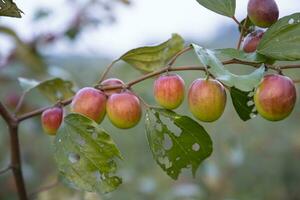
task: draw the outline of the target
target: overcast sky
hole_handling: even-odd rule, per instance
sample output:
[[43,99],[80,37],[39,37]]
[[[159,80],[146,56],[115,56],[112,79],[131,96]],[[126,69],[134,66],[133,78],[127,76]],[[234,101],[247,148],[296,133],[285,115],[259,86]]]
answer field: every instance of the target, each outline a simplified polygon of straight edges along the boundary
[[[215,35],[219,27],[235,23],[229,18],[214,13],[204,8],[198,4],[196,0],[132,0],[132,6],[118,6],[115,10],[117,22],[113,25],[103,27],[103,26],[80,35],[79,41],[72,45],[67,41],[58,44],[50,50],[60,53],[64,52],[91,54],[105,54],[116,57],[130,49],[143,45],[147,42],[152,41],[163,41],[169,38],[172,33],[178,33],[187,38],[199,38],[199,40],[204,40],[209,39]],[[64,5],[65,0],[53,0],[49,1],[33,0],[14,0],[26,14],[20,19],[1,18],[1,23],[7,24],[15,28],[23,38],[27,39],[40,32],[47,30],[59,29],[65,22],[69,20],[73,12],[72,8]],[[33,27],[31,20],[34,9],[40,7],[50,7],[56,9],[55,17],[46,22],[41,23]],[[286,15],[296,12],[300,12],[300,5],[299,0],[277,0],[280,10],[280,16]],[[237,0],[237,6],[236,15],[239,20],[245,17],[248,0]],[[1,53],[11,46],[9,40],[0,35],[0,39]]]

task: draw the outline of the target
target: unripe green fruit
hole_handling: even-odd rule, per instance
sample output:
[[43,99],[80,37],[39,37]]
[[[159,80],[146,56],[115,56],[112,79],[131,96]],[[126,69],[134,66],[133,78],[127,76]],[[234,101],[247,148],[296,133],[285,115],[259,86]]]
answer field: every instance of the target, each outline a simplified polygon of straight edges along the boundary
[[226,92],[222,84],[218,80],[214,80],[196,79],[191,85],[188,92],[188,100],[189,108],[192,114],[198,119],[205,122],[211,122],[215,121],[220,118],[224,111],[226,103]]
[[[120,85],[124,85],[124,82],[122,80],[115,78],[110,78],[108,79],[107,79],[101,82],[101,85],[104,86],[111,86]],[[118,89],[106,90],[105,93],[108,97],[109,96],[115,93],[120,93],[122,90],[122,88],[120,88]]]
[[292,80],[286,76],[278,75],[266,75],[263,80],[255,91],[254,100],[256,108],[259,114],[266,119],[272,121],[278,121],[283,119],[289,116],[293,109],[295,105],[296,101],[296,89],[294,84]]
[[103,92],[91,87],[86,87],[79,90],[74,97],[72,102],[71,105],[71,111],[77,113],[79,113],[99,123],[102,121],[105,115],[106,101],[106,96]]
[[243,44],[243,50],[247,53],[255,52],[257,49],[257,47],[262,38],[264,34],[264,31],[260,30],[257,30],[253,32],[248,34],[245,38]]
[[265,28],[269,27],[277,21],[279,16],[279,12],[278,7],[275,1],[273,0],[249,0],[248,5],[248,15],[250,19],[255,25],[260,27]]
[[154,96],[157,103],[161,106],[167,109],[174,109],[180,106],[184,98],[185,89],[184,84],[184,80],[179,76],[175,74],[173,75],[164,75],[155,80],[154,85]]
[[52,135],[56,135],[56,133],[60,126],[62,122],[63,116],[63,109],[59,107],[54,107],[44,111],[41,116],[41,121],[43,129],[47,134]]
[[141,112],[141,107],[139,99],[133,94],[130,92],[124,92],[120,93],[112,94],[109,98],[107,102],[106,107],[108,117],[112,123],[113,124],[117,127],[122,129],[126,129],[134,127],[139,121],[140,120],[142,111]]

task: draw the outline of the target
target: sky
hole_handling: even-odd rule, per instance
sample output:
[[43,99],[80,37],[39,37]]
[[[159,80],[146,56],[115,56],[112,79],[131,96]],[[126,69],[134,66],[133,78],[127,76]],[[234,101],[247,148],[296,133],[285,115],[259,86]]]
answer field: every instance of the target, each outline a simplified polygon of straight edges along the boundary
[[[119,5],[114,10],[117,21],[112,25],[99,26],[99,28],[89,29],[81,34],[76,43],[72,43],[68,40],[58,43],[47,49],[51,53],[64,54],[107,55],[113,57],[117,57],[129,50],[144,45],[151,45],[153,41],[165,41],[170,37],[172,33],[178,33],[185,38],[196,38],[202,41],[208,40],[215,36],[220,27],[227,26],[234,23],[232,19],[214,13],[198,4],[196,0],[132,0],[132,6]],[[15,0],[18,6],[26,13],[21,19],[9,18],[1,19],[0,23],[8,25],[14,28],[23,39],[28,40],[37,34],[49,30],[59,30],[71,17],[74,9],[67,5],[64,0],[53,0],[49,1],[33,0]],[[31,20],[35,9],[40,7],[49,7],[55,10],[55,17],[37,24],[33,24]],[[276,0],[280,10],[280,16],[291,14],[296,12],[300,12],[300,5],[299,0]],[[244,18],[247,10],[247,4],[248,0],[237,0],[236,18],[240,20]],[[8,49],[12,48],[12,41],[0,34],[0,53],[5,54]]]

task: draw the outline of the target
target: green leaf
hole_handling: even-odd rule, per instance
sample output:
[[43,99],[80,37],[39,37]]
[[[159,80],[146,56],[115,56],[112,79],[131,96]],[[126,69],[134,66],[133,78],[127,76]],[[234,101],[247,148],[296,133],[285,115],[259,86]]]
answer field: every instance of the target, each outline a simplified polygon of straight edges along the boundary
[[22,18],[21,13],[23,13],[12,0],[0,0],[0,16],[4,16],[13,17]]
[[256,114],[258,113],[254,112],[255,105],[253,101],[253,94],[251,97],[251,92],[244,92],[232,87],[230,90],[230,92],[232,100],[234,107],[240,118],[244,121],[246,121],[252,118],[251,114]]
[[131,65],[137,69],[142,71],[145,72],[151,72],[156,70],[166,65],[169,60],[177,53],[184,48],[184,41],[181,36],[177,34],[173,34],[171,39],[170,39],[163,43],[156,46],[151,46],[143,47],[131,50],[126,53],[119,58]]
[[71,98],[74,94],[74,93],[73,89],[72,91],[73,85],[70,81],[66,81],[59,78],[54,78],[43,82],[39,82],[35,80],[23,78],[18,78],[19,83],[20,85],[23,89],[24,93],[28,93],[33,90],[36,89],[41,93],[46,96],[49,100],[53,102],[57,102],[59,100],[63,100]]
[[257,50],[257,52],[273,59],[283,61],[291,61],[300,60],[300,50],[299,52],[300,46],[300,13],[296,13],[282,18],[274,24],[266,31],[259,44]]
[[[202,161],[211,155],[213,148],[211,138],[202,126],[192,119],[186,116],[182,116],[168,110],[154,108],[147,110],[145,123],[148,140],[153,156],[159,166],[173,179],[177,179],[183,168],[191,168],[194,177],[198,168]],[[163,119],[167,119],[172,122],[166,124],[164,123]]]
[[208,69],[209,73],[211,73],[215,78],[219,80],[224,84],[230,87],[235,87],[243,91],[252,91],[260,82],[263,77],[265,69],[263,65],[250,74],[246,75],[237,75],[233,74],[224,67],[222,63],[216,56],[214,51],[207,49],[204,48],[194,44],[192,44],[196,54],[203,65],[205,65]]
[[118,149],[112,140],[110,136],[93,121],[79,114],[70,114],[64,118],[64,122],[62,126],[59,130],[55,139],[54,146],[54,154],[58,167],[60,173],[70,185],[78,189],[93,192],[98,192],[105,193],[113,191],[122,183],[122,179],[115,175],[117,171],[117,167],[116,158],[122,158]]
[[234,0],[197,0],[197,2],[208,9],[213,11],[217,13],[225,16],[232,17],[235,15],[236,1]]
[[219,49],[215,50],[215,52],[218,56],[222,56],[226,57],[230,59],[235,59],[248,62],[263,63],[267,61],[267,58],[264,56],[255,52],[251,53],[246,53],[243,51],[232,48],[227,48],[225,49]]

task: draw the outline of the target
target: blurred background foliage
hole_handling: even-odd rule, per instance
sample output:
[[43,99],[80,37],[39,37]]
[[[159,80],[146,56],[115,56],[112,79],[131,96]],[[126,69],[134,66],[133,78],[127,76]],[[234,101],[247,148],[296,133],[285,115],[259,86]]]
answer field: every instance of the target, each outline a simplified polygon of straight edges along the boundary
[[[113,127],[106,118],[102,125],[111,135],[123,154],[124,160],[119,161],[120,174],[123,179],[123,184],[114,192],[104,195],[81,192],[69,188],[61,183],[56,183],[58,172],[52,154],[52,146],[53,138],[43,134],[38,116],[21,124],[20,135],[24,174],[28,190],[35,199],[45,200],[68,199],[91,199],[172,200],[251,200],[255,199],[260,200],[266,199],[279,200],[285,199],[294,200],[300,199],[300,129],[299,125],[300,105],[298,100],[295,109],[291,116],[283,121],[274,123],[266,121],[259,116],[247,122],[241,121],[235,112],[228,94],[228,103],[224,114],[220,120],[215,123],[201,123],[206,129],[214,141],[214,153],[200,167],[194,180],[188,170],[182,174],[178,181],[174,181],[165,174],[154,161],[147,143],[143,119],[136,128],[128,130],[120,130]],[[0,25],[0,34],[13,38],[14,48],[6,56],[0,55],[0,99],[13,111],[22,93],[17,81],[18,77],[23,77],[43,80],[53,77],[59,77],[74,82],[74,90],[96,83],[106,65],[110,63],[112,58],[90,56],[66,55],[51,54],[45,50],[54,43],[67,39],[74,41],[83,29],[99,26],[104,23],[114,23],[114,17],[113,7],[119,3],[130,5],[128,0],[102,1],[93,0],[91,1],[67,1],[71,4],[77,4],[78,9],[73,19],[60,30],[36,35],[32,41],[25,41],[17,35],[15,31],[1,24],[6,18],[1,18]],[[234,47],[239,30],[233,27],[221,27],[218,35],[203,45],[209,48]],[[11,200],[16,199],[16,189],[10,172],[0,176],[0,199]],[[4,122],[0,119],[0,168],[4,168],[9,163],[9,138]],[[109,76],[120,78],[126,82],[142,75],[127,64],[119,62]],[[20,112],[25,112],[42,106],[49,105],[48,101],[39,94],[34,92],[26,97],[25,102]],[[148,103],[155,104],[152,93],[153,78],[134,87],[134,91],[144,97]],[[186,80],[186,89],[194,79],[205,76],[202,72],[192,72],[188,71],[179,73]],[[194,64],[199,64],[195,56],[192,52],[182,56],[175,65]],[[52,11],[44,8],[36,11],[33,23],[37,23],[51,15]],[[248,73],[253,69],[237,65],[227,67],[233,72],[239,74]],[[185,102],[176,112],[191,116],[187,109],[187,103]],[[285,74],[295,78],[300,77],[299,70],[290,70]],[[38,189],[50,185],[54,186],[43,192],[35,193]],[[101,9],[101,12],[90,12],[94,9]]]

